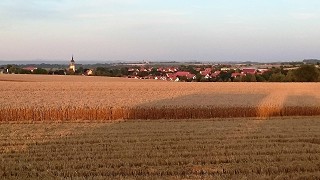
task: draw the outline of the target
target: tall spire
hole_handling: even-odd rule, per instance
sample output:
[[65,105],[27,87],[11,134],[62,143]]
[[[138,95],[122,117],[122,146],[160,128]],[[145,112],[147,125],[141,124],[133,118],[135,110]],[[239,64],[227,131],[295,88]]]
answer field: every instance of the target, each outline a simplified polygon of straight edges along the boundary
[[71,71],[75,72],[76,71],[75,67],[75,63],[74,58],[72,53],[72,57],[69,67],[69,71]]
[[72,56],[71,62],[74,63],[75,61],[74,60],[73,53]]

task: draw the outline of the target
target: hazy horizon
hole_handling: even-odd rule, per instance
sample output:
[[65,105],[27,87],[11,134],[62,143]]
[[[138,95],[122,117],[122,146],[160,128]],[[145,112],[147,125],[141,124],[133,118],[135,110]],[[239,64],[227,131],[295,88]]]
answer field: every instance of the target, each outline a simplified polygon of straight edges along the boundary
[[74,53],[76,61],[87,61],[91,59],[95,61],[140,61],[144,60],[155,61],[252,61],[264,62],[285,61],[300,61],[304,59],[320,59],[319,46],[320,30],[320,0],[271,0],[267,1],[251,0],[232,0],[226,1],[220,0],[186,1],[173,0],[169,1],[153,0],[48,0],[1,0],[0,5],[0,61],[58,61],[68,61]]

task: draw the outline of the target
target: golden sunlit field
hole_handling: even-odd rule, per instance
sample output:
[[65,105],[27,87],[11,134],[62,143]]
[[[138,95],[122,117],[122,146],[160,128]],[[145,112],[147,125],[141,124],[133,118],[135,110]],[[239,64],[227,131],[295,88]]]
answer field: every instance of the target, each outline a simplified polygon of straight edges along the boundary
[[319,91],[320,87],[320,83],[190,83],[172,82],[149,80],[140,80],[120,78],[73,76],[0,75],[0,88],[1,92],[0,107],[0,121],[17,120],[17,121],[26,120],[32,121],[55,120],[103,120],[126,119],[172,119],[226,117],[252,117],[320,115],[320,95]]
[[0,75],[0,179],[320,179],[320,83],[188,83],[101,77],[69,76]]

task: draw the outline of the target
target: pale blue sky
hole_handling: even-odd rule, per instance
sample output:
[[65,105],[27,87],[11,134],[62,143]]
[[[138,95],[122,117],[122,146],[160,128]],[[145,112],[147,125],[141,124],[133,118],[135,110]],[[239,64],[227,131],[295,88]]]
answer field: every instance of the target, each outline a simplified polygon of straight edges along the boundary
[[127,61],[150,60],[171,60],[182,61],[189,60],[220,61],[224,60],[237,61],[250,60],[254,61],[299,60],[306,58],[320,58],[320,0],[314,0],[0,0],[0,60],[30,60],[34,59],[57,60],[69,59],[73,53],[77,60],[118,60]]

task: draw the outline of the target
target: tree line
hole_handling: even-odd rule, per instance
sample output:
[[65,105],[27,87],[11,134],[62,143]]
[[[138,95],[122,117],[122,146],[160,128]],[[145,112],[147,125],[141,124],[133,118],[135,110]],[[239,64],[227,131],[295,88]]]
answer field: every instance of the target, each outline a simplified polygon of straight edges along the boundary
[[[183,65],[178,68],[182,71],[187,71],[191,73],[196,75],[196,79],[188,79],[185,77],[180,77],[180,80],[188,82],[190,81],[203,82],[320,82],[320,70],[314,65],[301,65],[298,69],[292,70],[287,70],[283,67],[277,68],[274,67],[265,72],[261,74],[247,74],[243,76],[237,77],[232,77],[232,73],[241,72],[239,69],[237,70],[221,71],[219,75],[215,77],[210,78],[206,78],[196,71],[194,66],[187,66]],[[49,71],[45,69],[41,68],[34,69],[33,71],[27,70],[15,65],[7,65],[8,73],[21,74],[55,74],[66,75],[70,74],[81,75],[86,69],[80,67],[73,73],[68,73],[68,71],[63,70]],[[94,74],[92,75],[98,76],[121,77],[128,76],[132,75],[128,67],[98,67],[94,69]],[[157,68],[153,68],[150,72],[143,71],[135,74],[140,77],[145,77],[150,75],[157,76],[164,76],[167,74],[159,71],[158,73]],[[213,72],[220,68],[212,69]]]
[[[179,77],[181,81],[189,82],[193,81],[198,82],[320,82],[320,72],[318,68],[314,65],[301,65],[298,69],[292,70],[287,70],[283,67],[277,68],[274,67],[265,72],[261,74],[255,73],[257,74],[247,74],[243,76],[239,77],[232,77],[232,73],[241,72],[240,68],[237,70],[221,71],[219,75],[215,77],[210,78],[206,78],[196,71],[194,66],[187,66],[183,65],[178,68],[181,71],[186,71],[196,75],[196,79],[188,79],[185,77]],[[129,72],[127,67],[108,68],[106,67],[97,67],[94,72],[94,75],[101,76],[119,77],[130,76],[132,72]],[[144,71],[138,72],[135,76],[141,77],[145,77],[150,75],[155,76],[164,76],[167,74],[159,71],[158,73],[157,68],[152,68],[150,72]],[[219,68],[213,69],[212,74],[214,71],[221,70]],[[138,66],[134,68],[139,68]]]
[[253,74],[255,75],[248,74],[245,76],[237,78],[234,78],[233,81],[238,82],[319,82],[320,80],[320,72],[318,68],[317,68],[313,65],[301,65],[298,69],[292,70],[286,70],[283,68],[272,68],[268,71],[263,73],[264,74]]

